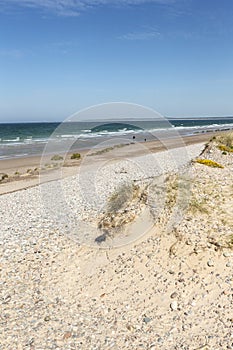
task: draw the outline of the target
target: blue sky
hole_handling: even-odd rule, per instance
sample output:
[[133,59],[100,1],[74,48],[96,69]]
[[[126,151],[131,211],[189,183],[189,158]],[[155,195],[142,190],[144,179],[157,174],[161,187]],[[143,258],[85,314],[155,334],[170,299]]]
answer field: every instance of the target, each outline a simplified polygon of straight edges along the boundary
[[133,102],[153,108],[165,116],[233,115],[233,0],[77,0],[0,0],[0,121],[45,121],[62,120],[80,109],[96,104],[115,101]]

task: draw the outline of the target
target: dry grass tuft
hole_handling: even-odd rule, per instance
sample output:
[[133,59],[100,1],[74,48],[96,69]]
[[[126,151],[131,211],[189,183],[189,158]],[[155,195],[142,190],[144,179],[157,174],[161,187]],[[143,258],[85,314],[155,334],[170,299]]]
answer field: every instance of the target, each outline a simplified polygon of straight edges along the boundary
[[223,145],[227,147],[228,148],[233,149],[233,132],[227,132],[229,133],[225,133],[220,135],[216,137],[216,141],[221,145]]
[[98,228],[105,233],[97,238],[97,240],[101,239],[105,240],[106,236],[111,236],[114,232],[122,229],[124,225],[134,221],[137,215],[138,210],[140,211],[140,206],[146,203],[147,197],[146,191],[133,183],[128,183],[120,186],[110,197],[107,204],[106,211],[101,218],[98,224]]
[[227,242],[227,246],[232,249],[233,249],[233,234],[231,234],[228,239]]
[[192,213],[196,213],[200,212],[198,213],[208,214],[208,210],[206,206],[206,202],[205,200],[199,201],[198,200],[193,198],[193,200],[192,198],[189,205],[189,209]]
[[110,213],[117,213],[121,210],[125,208],[132,199],[136,197],[138,193],[139,187],[131,183],[127,184],[122,185],[110,196],[107,207],[107,212]]

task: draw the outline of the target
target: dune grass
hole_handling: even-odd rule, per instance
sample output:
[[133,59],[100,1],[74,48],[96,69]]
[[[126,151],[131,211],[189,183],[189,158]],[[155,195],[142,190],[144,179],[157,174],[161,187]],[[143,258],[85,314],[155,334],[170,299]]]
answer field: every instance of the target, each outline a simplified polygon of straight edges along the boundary
[[54,161],[59,161],[63,160],[63,157],[59,155],[55,154],[57,155],[52,156],[51,160]]
[[[216,139],[216,140],[220,146],[221,145],[226,146],[227,149],[232,149],[233,151],[233,132],[228,132],[217,136]],[[226,149],[225,150],[226,152]]]
[[81,154],[79,153],[73,153],[71,156],[71,160],[79,160],[81,158]]
[[116,213],[125,208],[131,200],[135,197],[138,190],[138,186],[137,186],[132,183],[128,183],[120,186],[110,197],[108,201],[107,210],[110,213]]

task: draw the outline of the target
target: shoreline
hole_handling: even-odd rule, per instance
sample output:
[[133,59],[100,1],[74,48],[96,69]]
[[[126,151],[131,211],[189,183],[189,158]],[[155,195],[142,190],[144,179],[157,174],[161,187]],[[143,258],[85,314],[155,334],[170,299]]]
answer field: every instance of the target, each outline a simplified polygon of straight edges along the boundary
[[[218,132],[208,132],[203,134],[183,136],[178,139],[174,138],[164,140],[165,146],[160,140],[143,142],[133,144],[122,144],[122,146],[116,145],[111,148],[103,148],[98,149],[94,148],[87,150],[80,150],[81,160],[71,161],[69,156],[76,151],[67,154],[64,160],[61,161],[59,166],[62,166],[62,177],[65,178],[76,174],[78,168],[86,156],[91,153],[91,161],[97,161],[103,158],[103,156],[107,159],[112,157],[120,157],[122,158],[133,157],[150,153],[155,153],[163,151],[167,149],[172,149],[205,142],[215,135],[220,133]],[[0,160],[1,173],[6,173],[9,177],[7,180],[0,183],[0,195],[17,191],[36,186],[40,184],[40,173],[42,156],[28,156],[30,157],[15,158]],[[51,161],[51,155],[48,155],[43,158],[43,163],[47,165],[47,171],[51,173],[54,169],[49,169],[49,165],[57,164]],[[134,145],[138,145],[140,149]],[[17,173],[22,175],[14,175]]]

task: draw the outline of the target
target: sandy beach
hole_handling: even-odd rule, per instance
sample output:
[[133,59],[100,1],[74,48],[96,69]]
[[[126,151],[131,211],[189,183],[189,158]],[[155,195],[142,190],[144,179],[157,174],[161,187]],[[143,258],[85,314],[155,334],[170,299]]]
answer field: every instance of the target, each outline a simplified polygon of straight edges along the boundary
[[[49,349],[164,349],[208,350],[233,349],[233,315],[232,310],[233,284],[233,253],[232,188],[233,152],[219,149],[219,140],[214,139],[205,146],[211,134],[184,138],[186,147],[176,147],[177,143],[172,139],[167,150],[157,142],[149,142],[142,145],[131,145],[90,156],[82,154],[83,161],[71,162],[61,169],[44,172],[41,177],[29,173],[28,178],[18,179],[1,184],[0,209],[1,215],[0,259],[1,279],[0,298],[1,304],[0,349],[44,350]],[[12,175],[16,171],[24,173],[26,168],[39,168],[39,158],[3,161],[1,170]],[[209,160],[217,167],[209,167],[194,159]]]
[[[82,161],[71,161],[70,157],[73,153],[68,153],[63,161],[57,162],[51,161],[51,155],[45,156],[35,156],[16,158],[5,159],[0,161],[0,173],[9,175],[6,180],[1,182],[0,190],[0,194],[7,193],[34,186],[39,184],[39,172],[41,171],[41,167],[46,165],[48,171],[48,167],[57,163],[65,166],[63,169],[63,177],[71,176],[77,173],[77,166],[79,166]],[[167,148],[176,148],[178,146],[188,145],[205,142],[209,140],[213,133],[208,133],[206,134],[200,134],[192,136],[187,136],[182,139],[182,144],[180,139],[166,140],[166,144],[162,144],[161,141],[152,141],[143,143],[144,147],[140,149],[131,145],[126,146],[117,152],[121,151],[121,157],[134,157],[138,155],[138,153],[143,154],[158,152],[166,149]],[[87,150],[78,151],[81,155],[81,160],[88,154],[95,153],[95,151]],[[92,159],[97,160],[101,154],[96,154]],[[110,157],[112,155],[110,151]]]

